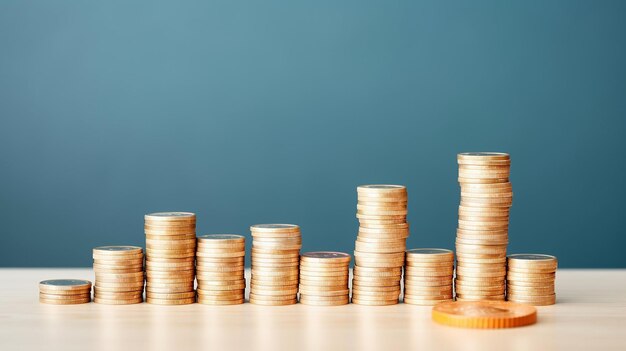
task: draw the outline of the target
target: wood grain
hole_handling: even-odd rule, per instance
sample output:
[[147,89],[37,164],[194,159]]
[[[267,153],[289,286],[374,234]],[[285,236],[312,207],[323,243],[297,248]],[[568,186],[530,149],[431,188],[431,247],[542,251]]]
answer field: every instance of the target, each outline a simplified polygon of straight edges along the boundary
[[0,269],[2,288],[0,292],[0,350],[196,350],[350,350],[517,350],[626,350],[626,270],[559,270],[557,274],[557,305],[539,308],[539,321],[536,325],[514,329],[493,331],[457,329],[434,324],[430,318],[430,308],[402,304],[384,307],[350,305],[334,307],[315,307],[300,304],[282,307],[261,307],[249,303],[235,306],[208,306],[197,304],[182,306],[158,306],[145,304],[122,306],[111,306],[92,303],[72,306],[43,305],[38,302],[38,282],[45,279],[58,278],[79,278],[93,280],[92,269]]

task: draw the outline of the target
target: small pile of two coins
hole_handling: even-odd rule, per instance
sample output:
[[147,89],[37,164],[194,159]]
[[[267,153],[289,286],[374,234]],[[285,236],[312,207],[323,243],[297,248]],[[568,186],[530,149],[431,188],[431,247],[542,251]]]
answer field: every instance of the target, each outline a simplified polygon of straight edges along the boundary
[[198,285],[197,292],[199,303],[211,305],[227,305],[240,304],[244,302],[245,286],[244,266],[245,254],[245,238],[239,235],[223,234],[198,236],[196,259],[196,276]]
[[344,305],[349,303],[349,288],[348,284],[349,276],[349,266],[351,258],[349,254],[336,252],[311,252],[302,254],[300,261],[300,302],[307,305],[330,306]]
[[539,254],[517,254],[508,256],[507,265],[507,300],[512,302],[523,303],[540,306],[554,304],[556,299],[555,290],[555,278],[557,266],[557,260],[554,256]]
[[406,264],[404,274],[404,302],[417,305],[434,305],[441,302],[453,300],[453,295],[452,286],[454,266],[454,255],[452,251],[443,249],[415,249],[406,251]]
[[143,302],[144,280],[144,272],[143,265],[144,261],[143,248],[132,246],[102,246],[93,249],[93,266],[95,274],[94,302],[105,304],[131,304]]
[[478,152],[480,153],[462,153],[457,156],[459,167],[459,181],[461,188],[461,198],[456,243],[457,264],[455,286],[458,300],[505,300],[506,253],[508,241],[509,211],[512,201],[512,187],[509,181],[510,169],[510,156],[504,153]]
[[389,305],[398,303],[401,288],[400,285],[406,247],[406,240],[409,235],[409,227],[406,221],[407,211],[407,192],[406,187],[398,185],[364,185],[357,188],[358,199],[357,208],[357,216],[360,225],[354,252],[355,260],[354,275],[352,287],[352,303],[364,305]]
[[292,224],[260,224],[249,227],[253,238],[252,249],[252,272],[250,296],[250,303],[261,305],[288,305],[297,303],[297,299],[299,276],[299,257],[302,244],[300,227]]
[[55,280],[44,280],[39,283],[39,291],[40,289],[39,299],[41,303],[58,305],[79,304],[91,302],[91,282],[86,280],[64,279],[57,279]]
[[145,215],[146,255],[146,301],[153,304],[172,305],[190,304],[196,302],[194,285],[195,279],[196,229],[196,217],[194,213],[180,212],[162,212]]

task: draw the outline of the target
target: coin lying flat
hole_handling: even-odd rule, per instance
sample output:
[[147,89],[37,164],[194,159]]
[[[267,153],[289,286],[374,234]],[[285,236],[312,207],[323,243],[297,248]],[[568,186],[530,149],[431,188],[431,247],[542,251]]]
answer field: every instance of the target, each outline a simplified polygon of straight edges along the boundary
[[432,317],[435,322],[446,325],[458,327],[491,329],[502,328],[509,328],[523,326],[536,323],[537,311],[533,306],[501,301],[456,301],[454,302],[444,302],[436,305],[432,311]]

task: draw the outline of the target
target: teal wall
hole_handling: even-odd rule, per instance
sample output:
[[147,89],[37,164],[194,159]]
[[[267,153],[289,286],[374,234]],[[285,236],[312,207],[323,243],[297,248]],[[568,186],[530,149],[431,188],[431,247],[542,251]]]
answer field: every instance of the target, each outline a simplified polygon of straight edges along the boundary
[[395,183],[408,185],[411,229],[410,247],[453,247],[459,198],[455,153],[462,151],[508,151],[511,155],[514,192],[509,251],[557,254],[561,267],[625,267],[626,129],[626,1],[203,1],[51,1],[1,0],[0,9],[0,266],[90,266],[92,246],[108,244],[143,244],[143,213],[167,210],[196,211],[199,233],[249,233],[248,225],[264,222],[288,222],[302,225],[304,250],[353,250],[356,233],[356,186],[365,183]]

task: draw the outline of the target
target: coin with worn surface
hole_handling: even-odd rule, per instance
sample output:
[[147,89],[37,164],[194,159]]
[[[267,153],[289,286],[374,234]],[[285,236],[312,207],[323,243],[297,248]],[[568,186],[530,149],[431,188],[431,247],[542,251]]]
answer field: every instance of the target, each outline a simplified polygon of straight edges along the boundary
[[40,291],[46,291],[52,293],[55,291],[60,291],[69,290],[74,291],[91,290],[91,282],[87,280],[67,279],[54,279],[52,280],[45,280],[40,282],[39,285]]

